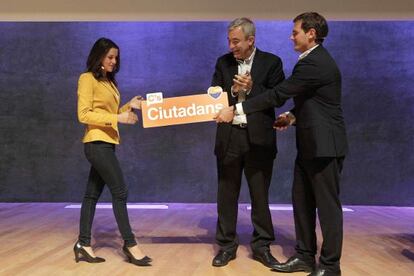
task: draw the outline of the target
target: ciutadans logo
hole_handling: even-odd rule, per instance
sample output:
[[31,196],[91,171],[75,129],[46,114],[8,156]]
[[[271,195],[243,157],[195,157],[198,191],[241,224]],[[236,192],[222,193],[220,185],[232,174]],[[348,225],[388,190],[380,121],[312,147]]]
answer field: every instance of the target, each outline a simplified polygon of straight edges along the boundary
[[163,93],[161,92],[153,92],[155,93],[150,93],[146,94],[146,100],[147,106],[155,104],[159,104],[163,102]]
[[212,86],[214,87],[209,87],[207,91],[208,95],[209,95],[213,98],[216,99],[220,98],[220,97],[223,92],[223,91],[222,87],[218,86]]

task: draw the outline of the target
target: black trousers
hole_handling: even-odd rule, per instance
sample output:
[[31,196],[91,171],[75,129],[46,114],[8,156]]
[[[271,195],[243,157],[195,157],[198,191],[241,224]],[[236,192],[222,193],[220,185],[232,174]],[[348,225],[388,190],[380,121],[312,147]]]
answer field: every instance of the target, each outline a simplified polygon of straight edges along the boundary
[[97,202],[103,190],[106,183],[112,195],[112,202],[113,210],[121,235],[124,240],[124,244],[129,247],[136,245],[135,237],[131,230],[126,206],[127,200],[127,188],[125,184],[120,166],[117,158],[115,154],[115,145],[104,142],[92,142],[84,144],[84,149],[87,160],[91,163],[91,167],[85,195],[82,203],[80,219],[80,228],[79,241],[82,246],[90,246],[91,240],[91,230]]
[[228,150],[224,158],[217,160],[218,174],[218,190],[217,203],[218,219],[216,233],[216,241],[223,251],[236,252],[239,243],[236,231],[236,227],[238,211],[238,201],[241,185],[242,176],[243,170],[247,180],[250,194],[252,208],[251,213],[251,217],[254,229],[252,234],[251,245],[253,251],[257,252],[268,249],[272,241],[274,241],[274,233],[271,216],[268,203],[268,193],[271,180],[273,164],[273,159],[267,160],[254,160],[252,152],[253,148],[249,144],[247,129],[241,129],[233,126]]
[[316,209],[318,214],[323,240],[319,263],[320,267],[330,270],[337,271],[340,267],[340,260],[342,248],[343,234],[343,220],[341,203],[339,198],[340,188],[340,175],[344,158],[329,157],[325,158],[316,158],[309,160],[305,160],[297,157],[295,164],[292,194],[297,245],[296,250],[298,257],[308,262],[314,263],[317,250],[317,242],[315,230],[316,224]]

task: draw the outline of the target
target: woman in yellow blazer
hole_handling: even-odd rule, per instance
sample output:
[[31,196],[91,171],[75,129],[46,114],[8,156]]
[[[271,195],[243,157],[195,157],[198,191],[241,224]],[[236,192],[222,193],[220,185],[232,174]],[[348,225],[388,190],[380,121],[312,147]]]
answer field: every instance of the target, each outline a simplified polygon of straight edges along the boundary
[[111,192],[113,209],[118,226],[124,242],[123,251],[131,263],[142,266],[148,266],[152,260],[143,254],[137,245],[134,235],[131,230],[126,206],[127,198],[127,190],[119,163],[115,154],[115,145],[120,143],[118,123],[135,124],[138,119],[132,108],[141,109],[141,98],[137,96],[133,98],[125,105],[119,108],[120,98],[115,75],[120,70],[120,51],[118,46],[112,41],[106,38],[101,38],[96,41],[91,50],[87,62],[87,71],[80,76],[78,84],[78,120],[87,126],[83,139],[85,155],[91,166],[88,182],[81,209],[79,238],[74,247],[75,259],[77,263],[82,256],[87,262],[96,263],[105,261],[105,259],[95,256],[91,246],[91,230],[97,202],[106,183]]

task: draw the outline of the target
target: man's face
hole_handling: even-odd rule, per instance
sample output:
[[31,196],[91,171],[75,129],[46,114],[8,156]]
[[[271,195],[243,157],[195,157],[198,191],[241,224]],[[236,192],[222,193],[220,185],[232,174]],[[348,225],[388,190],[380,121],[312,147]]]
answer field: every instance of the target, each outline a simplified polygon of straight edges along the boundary
[[314,29],[310,29],[309,31],[305,33],[301,26],[303,21],[299,20],[294,23],[293,31],[292,29],[292,34],[290,37],[294,44],[294,50],[299,52],[302,53],[304,52],[313,46],[313,44],[315,37],[315,33]]
[[228,34],[228,38],[229,48],[235,58],[238,59],[242,60],[247,59],[251,55],[254,43],[254,36],[252,36],[246,37],[241,27],[239,27],[232,29]]

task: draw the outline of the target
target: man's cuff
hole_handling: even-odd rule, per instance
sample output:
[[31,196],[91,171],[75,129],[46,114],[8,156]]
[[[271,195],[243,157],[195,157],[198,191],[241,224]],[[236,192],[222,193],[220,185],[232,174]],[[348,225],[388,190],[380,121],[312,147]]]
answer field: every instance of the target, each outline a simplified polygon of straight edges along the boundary
[[236,106],[235,114],[238,115],[245,115],[243,108],[242,103],[238,103],[234,106]]

